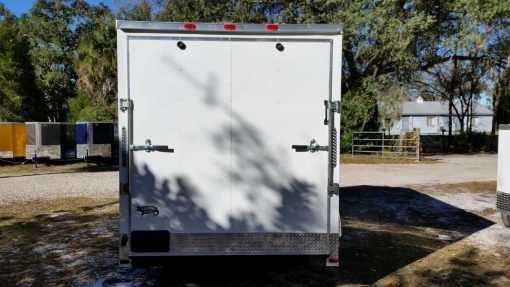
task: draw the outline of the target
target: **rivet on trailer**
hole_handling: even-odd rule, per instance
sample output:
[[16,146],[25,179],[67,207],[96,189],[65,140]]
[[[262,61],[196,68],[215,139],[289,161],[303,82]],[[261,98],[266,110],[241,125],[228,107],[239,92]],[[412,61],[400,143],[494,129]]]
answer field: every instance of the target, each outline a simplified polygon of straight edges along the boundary
[[324,256],[328,266],[338,266],[340,227],[339,202],[338,129],[340,125],[340,90],[342,50],[342,25],[331,24],[318,25],[171,23],[117,21],[117,34],[120,156],[120,230],[119,239],[120,265],[128,266],[142,258],[182,256],[292,256],[297,255]]

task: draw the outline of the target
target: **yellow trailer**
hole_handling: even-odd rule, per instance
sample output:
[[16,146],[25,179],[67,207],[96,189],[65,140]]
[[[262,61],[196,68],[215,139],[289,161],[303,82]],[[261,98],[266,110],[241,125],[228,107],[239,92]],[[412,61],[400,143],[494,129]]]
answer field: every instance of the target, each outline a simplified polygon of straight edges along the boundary
[[16,123],[2,122],[0,125],[0,158],[8,158],[25,157],[26,147],[26,127],[24,123]]

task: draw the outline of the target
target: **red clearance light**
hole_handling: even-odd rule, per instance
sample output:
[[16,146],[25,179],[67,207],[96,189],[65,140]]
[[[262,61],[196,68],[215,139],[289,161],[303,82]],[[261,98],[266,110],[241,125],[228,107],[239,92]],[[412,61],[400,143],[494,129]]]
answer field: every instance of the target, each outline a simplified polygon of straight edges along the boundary
[[336,264],[340,262],[340,260],[336,258],[330,258],[329,260],[329,264],[330,263]]
[[277,31],[279,30],[279,26],[276,24],[267,24],[266,26],[266,30],[271,31]]
[[194,23],[184,23],[183,26],[184,29],[189,30],[195,30],[196,28],[196,24]]
[[225,23],[224,26],[224,30],[234,30],[236,29],[236,25],[232,23]]

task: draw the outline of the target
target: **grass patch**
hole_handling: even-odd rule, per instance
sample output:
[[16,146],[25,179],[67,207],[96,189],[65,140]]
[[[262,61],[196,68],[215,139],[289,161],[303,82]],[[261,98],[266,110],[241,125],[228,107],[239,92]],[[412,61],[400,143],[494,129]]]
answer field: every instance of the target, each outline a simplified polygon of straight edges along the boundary
[[379,156],[373,155],[357,155],[345,154],[341,154],[340,159],[340,163],[345,164],[345,163],[352,164],[427,164],[436,163],[437,159],[424,158],[420,161],[416,161],[415,159],[407,158],[393,158],[387,157],[383,158]]
[[17,222],[29,220],[42,216],[50,216],[61,213],[77,213],[82,214],[86,211],[99,207],[104,207],[116,204],[118,201],[117,199],[101,198],[94,199],[82,197],[76,198],[61,198],[53,200],[41,200],[24,202],[21,204],[13,204],[3,205],[0,209],[0,218],[5,219],[0,222],[0,226],[6,226],[12,224],[13,222]]
[[477,213],[478,214],[481,216],[489,216],[494,214],[498,211],[494,208],[486,208]]
[[491,194],[495,194],[497,183],[496,181],[472,181],[474,182],[469,182],[446,184],[420,185],[415,185],[416,189],[422,191],[426,193],[476,193]]
[[374,284],[376,286],[508,286],[510,283],[510,250],[502,247],[494,247],[489,250],[480,249],[465,241],[461,241],[444,248],[428,256],[392,273]]

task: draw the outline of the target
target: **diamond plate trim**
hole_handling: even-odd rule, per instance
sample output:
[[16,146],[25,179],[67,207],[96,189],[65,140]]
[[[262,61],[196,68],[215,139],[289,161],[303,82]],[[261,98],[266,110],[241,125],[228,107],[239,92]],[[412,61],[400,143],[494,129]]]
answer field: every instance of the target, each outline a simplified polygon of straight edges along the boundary
[[498,209],[503,210],[510,212],[510,194],[498,191],[497,193],[496,206]]
[[219,233],[215,234],[179,233],[173,233],[170,237],[170,252],[163,254],[156,254],[162,256],[181,255],[295,255],[299,254],[308,255],[326,255],[331,254],[333,258],[338,258],[339,240],[339,234],[331,234],[329,248],[327,242],[327,233]]

